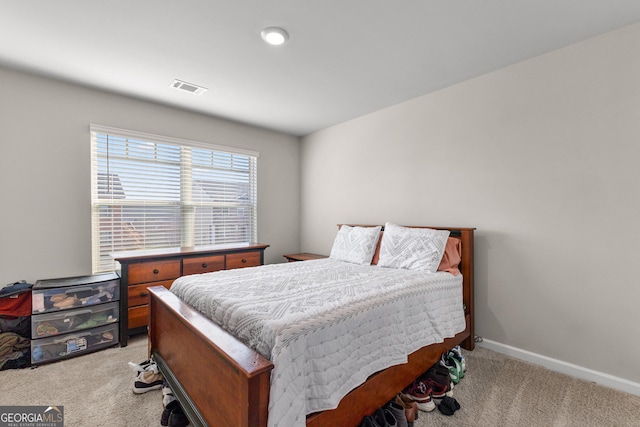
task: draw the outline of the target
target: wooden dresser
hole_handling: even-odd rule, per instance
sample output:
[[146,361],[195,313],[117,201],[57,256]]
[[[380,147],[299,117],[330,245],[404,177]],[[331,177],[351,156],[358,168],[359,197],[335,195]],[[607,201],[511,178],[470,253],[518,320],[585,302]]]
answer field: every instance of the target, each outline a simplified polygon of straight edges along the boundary
[[113,254],[113,258],[121,264],[120,293],[120,346],[127,346],[129,336],[146,332],[149,315],[149,298],[147,288],[151,286],[162,286],[169,288],[175,279],[181,276],[230,269],[264,265],[264,251],[269,245],[254,243],[245,244],[219,245],[198,247],[169,248],[160,250],[133,251]]

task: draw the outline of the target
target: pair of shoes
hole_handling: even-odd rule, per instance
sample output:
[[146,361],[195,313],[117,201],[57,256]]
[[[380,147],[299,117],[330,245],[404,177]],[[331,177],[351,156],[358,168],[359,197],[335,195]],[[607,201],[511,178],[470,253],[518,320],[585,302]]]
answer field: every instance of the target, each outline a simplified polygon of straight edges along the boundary
[[162,426],[177,427],[184,427],[189,425],[189,421],[184,412],[180,406],[177,400],[174,400],[165,407],[161,416],[161,420],[160,422]]
[[450,397],[453,396],[453,386],[448,369],[438,364],[436,364],[430,368],[417,379],[426,383],[432,382],[432,392],[433,390],[432,398],[440,399],[443,395],[443,394]]
[[364,417],[359,427],[398,427],[397,421],[393,414],[387,409],[381,408],[375,411],[373,415]]
[[438,406],[438,410],[445,415],[452,416],[455,412],[455,411],[461,409],[459,404],[454,398],[446,396],[448,397],[443,398],[441,402]]
[[432,401],[436,404],[440,403],[440,400],[445,397],[448,393],[452,394],[452,392],[448,385],[443,384],[431,378],[424,377],[418,379],[429,391]]
[[396,396],[395,401],[400,406],[404,409],[405,415],[407,422],[408,427],[413,427],[414,422],[419,416],[419,410],[417,404],[412,399],[405,395],[401,393]]
[[137,365],[130,362],[130,366],[135,369],[138,373],[133,386],[133,392],[137,394],[145,393],[152,390],[161,389],[163,384],[163,377],[158,371],[157,366],[154,361],[150,359]]
[[428,387],[426,383],[422,381],[416,380],[402,392],[404,394],[416,403],[419,410],[426,412],[432,412],[435,408],[435,404],[432,400],[431,396],[432,392],[431,388]]

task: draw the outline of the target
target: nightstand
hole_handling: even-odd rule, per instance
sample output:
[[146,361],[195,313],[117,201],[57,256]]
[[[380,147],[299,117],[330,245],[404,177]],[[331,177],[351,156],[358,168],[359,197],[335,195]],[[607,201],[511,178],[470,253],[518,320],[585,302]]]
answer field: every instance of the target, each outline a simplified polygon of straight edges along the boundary
[[289,262],[302,261],[321,259],[328,258],[328,256],[310,253],[299,253],[297,254],[287,254],[283,255]]

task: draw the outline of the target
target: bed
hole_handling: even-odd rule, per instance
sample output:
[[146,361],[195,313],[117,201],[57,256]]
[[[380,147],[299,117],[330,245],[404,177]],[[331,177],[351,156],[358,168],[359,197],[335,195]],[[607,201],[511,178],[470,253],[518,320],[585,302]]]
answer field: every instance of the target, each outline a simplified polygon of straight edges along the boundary
[[[170,291],[162,287],[150,288],[149,350],[194,425],[227,426],[266,426],[269,414],[269,399],[272,388],[271,377],[279,378],[280,374],[271,361],[264,355],[244,344],[246,338],[236,338]],[[409,354],[406,360],[371,374],[343,397],[334,409],[319,411],[305,416],[306,426],[357,426],[362,418],[381,406],[439,359],[442,353],[460,343],[468,351],[474,349],[473,296],[473,250],[474,228],[410,227],[417,229],[446,230],[460,241],[461,253],[460,268],[463,311],[463,324],[459,331],[433,343],[416,349]],[[304,261],[311,270],[315,261]],[[374,257],[374,263],[380,251],[379,242]],[[255,267],[262,272],[274,267]]]

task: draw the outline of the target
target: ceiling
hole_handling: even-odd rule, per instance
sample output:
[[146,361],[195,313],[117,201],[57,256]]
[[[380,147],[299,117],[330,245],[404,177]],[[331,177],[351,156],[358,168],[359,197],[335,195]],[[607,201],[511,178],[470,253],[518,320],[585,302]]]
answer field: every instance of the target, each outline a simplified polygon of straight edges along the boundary
[[[640,0],[226,0],[141,1],[123,0],[95,1],[77,0],[0,0],[0,64],[68,81],[301,136],[574,43],[640,21]],[[291,36],[286,44],[276,47],[265,44],[259,36],[263,27],[282,26]],[[175,78],[208,88],[204,95],[196,95],[169,87]]]

